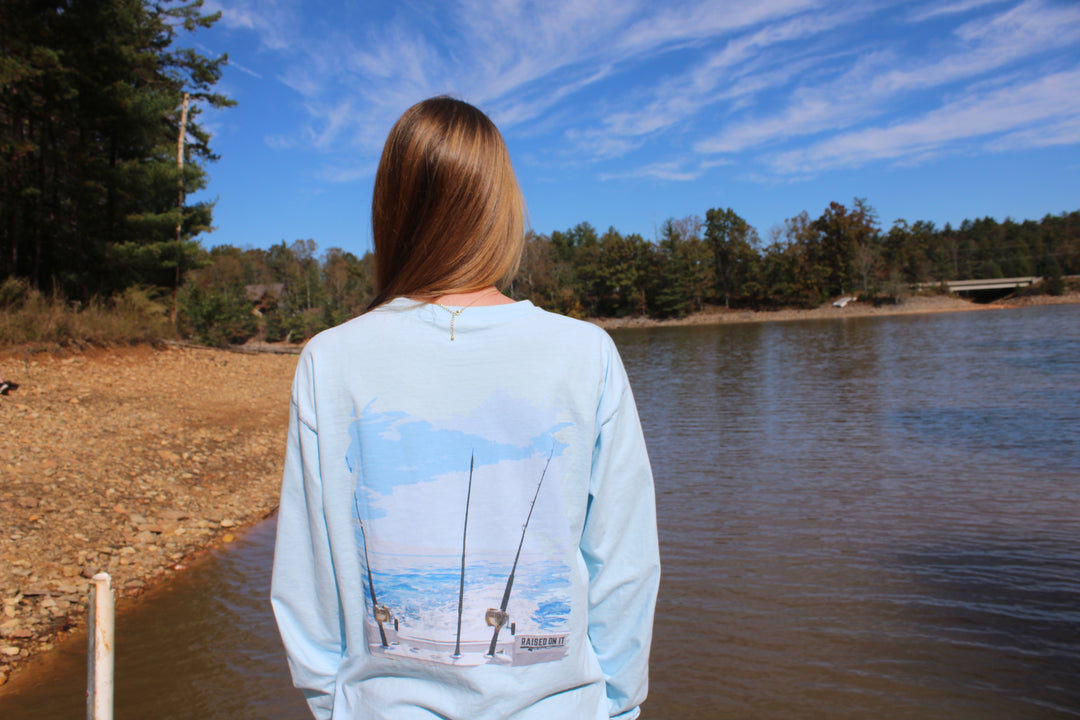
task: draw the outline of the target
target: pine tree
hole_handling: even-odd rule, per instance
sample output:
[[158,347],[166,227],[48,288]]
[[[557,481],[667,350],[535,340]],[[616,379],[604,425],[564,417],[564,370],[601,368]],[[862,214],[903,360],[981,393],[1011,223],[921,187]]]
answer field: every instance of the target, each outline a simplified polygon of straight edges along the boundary
[[[111,291],[133,284],[175,286],[179,271],[189,268],[198,251],[198,235],[210,229],[212,207],[206,203],[186,204],[185,197],[206,186],[205,163],[216,159],[209,147],[209,135],[198,123],[199,107],[227,107],[233,101],[213,91],[227,57],[212,59],[176,45],[180,34],[212,26],[220,14],[202,14],[202,1],[149,3],[141,0],[4,0],[0,12],[0,162],[4,185],[0,209],[0,277],[15,274],[44,289],[57,286],[74,296]],[[186,92],[194,105],[185,122],[184,169],[176,167],[182,103]]]

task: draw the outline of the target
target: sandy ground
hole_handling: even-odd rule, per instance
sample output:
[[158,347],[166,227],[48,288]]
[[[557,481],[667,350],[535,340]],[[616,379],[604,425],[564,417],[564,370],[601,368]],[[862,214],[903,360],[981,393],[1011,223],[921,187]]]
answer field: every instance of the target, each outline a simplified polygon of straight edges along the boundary
[[[297,359],[275,347],[258,354],[173,346],[162,350],[148,347],[95,350],[74,354],[0,351],[0,374],[20,385],[0,402],[0,686],[12,670],[84,624],[90,576],[108,570],[121,597],[119,606],[185,568],[189,559],[210,547],[233,540],[233,534],[274,512],[277,505],[290,383]],[[638,318],[596,321],[607,328],[778,321],[996,309],[1032,304],[1080,303],[1080,292],[1057,298],[1041,297],[979,305],[950,296],[915,297],[898,306],[873,307],[855,302],[842,309],[827,304],[813,310],[734,311],[717,308],[679,320],[659,321]]]

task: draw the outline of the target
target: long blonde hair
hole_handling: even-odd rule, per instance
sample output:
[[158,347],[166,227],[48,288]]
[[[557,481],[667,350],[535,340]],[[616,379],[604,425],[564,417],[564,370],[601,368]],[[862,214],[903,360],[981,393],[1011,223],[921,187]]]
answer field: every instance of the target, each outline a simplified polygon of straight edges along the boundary
[[489,118],[473,105],[443,95],[417,103],[398,119],[387,138],[375,178],[372,206],[372,223],[376,268],[376,293],[369,310],[399,296],[432,299],[444,294],[468,292],[496,283],[508,282],[517,270],[524,243],[525,219],[524,201],[503,138]]

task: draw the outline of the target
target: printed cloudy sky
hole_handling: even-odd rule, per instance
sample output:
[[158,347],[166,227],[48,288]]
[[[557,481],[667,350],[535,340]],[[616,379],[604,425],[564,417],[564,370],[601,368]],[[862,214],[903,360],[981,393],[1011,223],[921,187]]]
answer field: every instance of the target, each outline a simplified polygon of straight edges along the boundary
[[481,106],[503,130],[524,189],[535,231],[548,232],[585,222],[651,237],[664,218],[704,214],[710,207],[731,207],[767,235],[770,228],[805,210],[815,217],[831,202],[866,197],[886,227],[899,217],[954,223],[983,215],[1021,219],[1080,209],[1080,4],[1071,0],[962,0],[931,2],[790,0],[653,2],[626,0],[524,1],[496,0],[306,3],[299,0],[207,0],[208,9],[223,11],[219,25],[193,39],[202,52],[231,56],[221,88],[240,102],[237,108],[205,116],[223,160],[209,169],[219,231],[208,242],[258,246],[305,237],[361,253],[370,246],[369,206],[373,171],[386,133],[400,112],[419,99],[446,92]]

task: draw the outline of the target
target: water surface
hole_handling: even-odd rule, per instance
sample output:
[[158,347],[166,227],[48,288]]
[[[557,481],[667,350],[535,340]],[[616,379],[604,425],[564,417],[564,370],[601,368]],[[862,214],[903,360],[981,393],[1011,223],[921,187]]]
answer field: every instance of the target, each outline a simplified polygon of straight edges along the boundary
[[636,331],[617,336],[637,395],[657,478],[664,571],[654,659],[654,692],[645,709],[648,718],[781,717],[836,718],[1027,718],[1080,716],[1080,307],[1070,306],[993,312]]
[[[1080,716],[1080,305],[1002,311],[707,327],[625,330],[614,333],[633,383],[656,474],[664,573],[657,619],[648,720],[735,718],[1063,718]],[[267,602],[273,527],[271,520],[118,619],[117,718],[299,720],[308,716],[290,682]],[[71,718],[84,714],[85,668],[81,646],[61,651],[49,674],[37,673],[0,690],[0,717]]]

